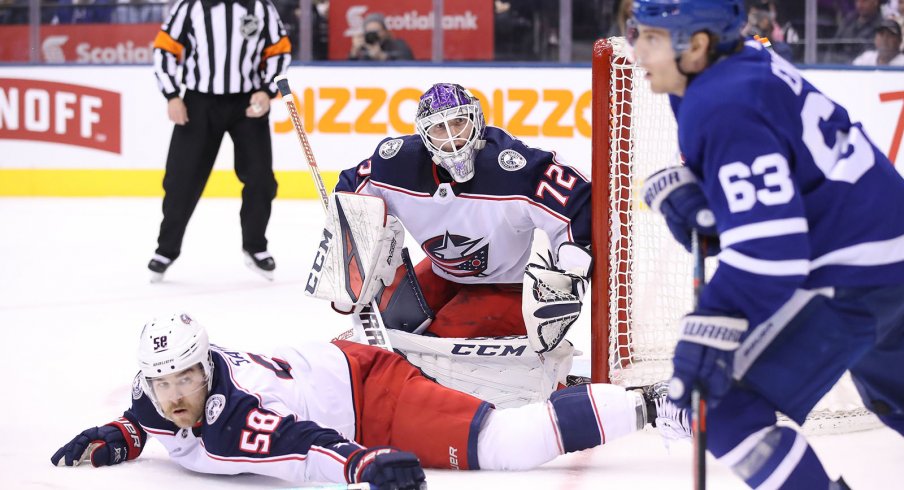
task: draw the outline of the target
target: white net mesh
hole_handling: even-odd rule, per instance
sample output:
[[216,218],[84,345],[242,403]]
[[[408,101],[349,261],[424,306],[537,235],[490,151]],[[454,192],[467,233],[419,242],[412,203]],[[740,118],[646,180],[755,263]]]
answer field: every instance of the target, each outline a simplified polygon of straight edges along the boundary
[[[609,263],[608,288],[595,288],[608,297],[602,298],[602,305],[608,305],[609,335],[608,361],[610,382],[626,386],[646,385],[670,377],[672,352],[677,341],[677,320],[693,308],[692,273],[692,258],[671,236],[663,221],[643,204],[639,191],[644,179],[659,169],[678,163],[677,130],[667,96],[652,93],[641,69],[626,58],[627,45],[623,38],[610,38],[614,56],[608,66],[610,73],[609,88],[594,86],[594,90],[606,90],[609,95],[609,135],[596,133],[594,144],[608,144],[609,153],[608,204],[610,208],[608,257],[597,257]],[[845,378],[817,405],[804,426],[811,433],[847,432],[878,426],[878,420],[862,406],[852,382]],[[709,276],[718,265],[717,259],[709,258],[706,265]],[[606,64],[595,60],[594,70],[605,69]]]

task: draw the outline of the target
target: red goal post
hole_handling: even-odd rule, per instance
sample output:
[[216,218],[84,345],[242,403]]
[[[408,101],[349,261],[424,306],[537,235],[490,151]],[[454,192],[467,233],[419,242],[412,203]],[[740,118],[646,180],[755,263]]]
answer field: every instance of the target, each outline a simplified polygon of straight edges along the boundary
[[[677,319],[692,310],[692,257],[672,238],[662,219],[645,206],[639,193],[643,179],[662,167],[678,164],[677,129],[667,96],[652,93],[641,69],[628,59],[628,47],[624,38],[599,39],[594,45],[592,65],[592,246],[595,262],[590,293],[591,380],[629,386],[640,386],[666,379],[671,375],[671,356],[677,340]],[[864,408],[850,380],[845,378],[810,413],[805,429],[812,433],[848,432],[878,426],[878,420]],[[710,274],[718,267],[717,258],[709,258],[706,267]]]

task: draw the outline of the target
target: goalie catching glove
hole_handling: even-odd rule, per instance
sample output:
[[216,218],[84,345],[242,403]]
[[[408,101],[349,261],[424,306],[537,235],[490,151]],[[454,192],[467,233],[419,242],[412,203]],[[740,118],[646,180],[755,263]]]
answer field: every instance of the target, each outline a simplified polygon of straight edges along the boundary
[[[544,257],[535,251],[533,255],[536,261],[531,261],[526,267],[523,282],[522,312],[531,348],[538,353],[548,352],[558,346],[571,326],[578,319],[582,305],[582,300],[587,288],[592,261],[592,257],[586,249],[572,242],[566,242],[559,246],[557,264],[553,266],[551,256]],[[538,234],[534,234],[536,242]]]
[[399,221],[393,216],[386,214],[385,202],[380,197],[340,192],[330,196],[329,212],[318,249],[305,288],[305,294],[333,302],[334,308],[342,312],[350,312],[357,306],[369,304],[384,285],[390,285],[402,260],[401,253],[403,247],[404,231]]

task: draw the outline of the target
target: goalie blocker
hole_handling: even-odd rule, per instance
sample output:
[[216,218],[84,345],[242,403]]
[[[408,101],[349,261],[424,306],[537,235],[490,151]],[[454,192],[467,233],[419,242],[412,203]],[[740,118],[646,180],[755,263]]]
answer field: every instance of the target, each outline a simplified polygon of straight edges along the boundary
[[384,286],[392,283],[398,267],[402,262],[401,253],[404,237],[404,230],[396,218],[386,214],[385,202],[379,197],[350,193],[338,192],[329,196],[329,208],[325,226],[305,288],[306,295],[331,301],[337,310],[348,313],[358,306],[368,305],[374,297]]

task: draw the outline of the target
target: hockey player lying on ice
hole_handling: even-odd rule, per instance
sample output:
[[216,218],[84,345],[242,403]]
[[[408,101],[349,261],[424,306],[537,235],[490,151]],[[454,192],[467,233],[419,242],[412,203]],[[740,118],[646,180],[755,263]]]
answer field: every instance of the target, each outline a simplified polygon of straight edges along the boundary
[[660,385],[632,392],[613,385],[589,384],[557,390],[548,401],[500,410],[479,399],[432,382],[401,357],[378,348],[343,341],[279,348],[271,357],[210,345],[204,327],[184,313],[169,318],[147,323],[141,333],[138,353],[140,370],[132,386],[132,405],[118,420],[83,431],[51,457],[52,464],[70,466],[89,461],[95,466],[118,464],[139,457],[150,435],[159,439],[175,462],[193,471],[216,474],[256,473],[298,482],[368,482],[376,489],[415,489],[424,486],[424,468],[518,470],[533,468],[565,453],[590,448],[629,434],[653,422],[664,438],[677,439],[689,438],[685,414],[668,403]]

